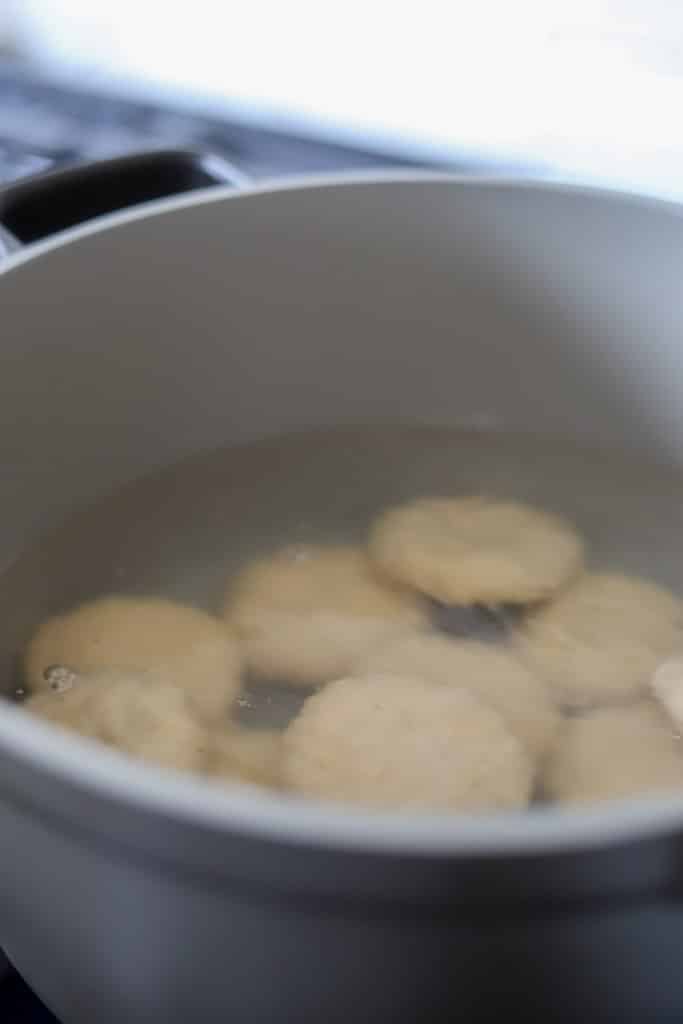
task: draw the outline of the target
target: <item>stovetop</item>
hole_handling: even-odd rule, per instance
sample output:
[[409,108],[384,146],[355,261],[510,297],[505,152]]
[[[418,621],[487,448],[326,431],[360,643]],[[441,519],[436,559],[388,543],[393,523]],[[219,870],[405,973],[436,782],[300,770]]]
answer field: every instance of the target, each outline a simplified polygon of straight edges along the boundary
[[[25,65],[0,59],[0,183],[65,163],[104,158],[140,149],[178,147],[199,148],[222,156],[240,168],[249,178],[258,179],[280,175],[393,166],[425,166],[425,161],[382,150],[344,144],[277,129],[229,114],[221,116],[214,111],[204,113],[193,106],[181,109],[168,101],[150,101],[145,93],[134,95],[105,91],[102,85],[83,88],[63,79],[51,79]],[[464,172],[487,170],[487,166],[464,157],[462,161],[430,162],[436,165]]]

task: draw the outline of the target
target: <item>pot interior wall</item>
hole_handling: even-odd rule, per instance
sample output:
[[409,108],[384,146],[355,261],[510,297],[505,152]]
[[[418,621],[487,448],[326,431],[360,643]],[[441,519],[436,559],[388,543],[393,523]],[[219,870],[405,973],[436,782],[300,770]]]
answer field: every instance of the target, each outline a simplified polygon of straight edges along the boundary
[[[78,504],[192,454],[253,438],[316,427],[394,422],[456,425],[613,446],[673,465],[679,462],[683,429],[680,267],[683,263],[683,223],[675,208],[573,191],[440,180],[398,181],[275,191],[182,204],[165,213],[128,221],[43,253],[0,276],[3,357],[0,432],[2,526],[0,564],[10,562],[22,545]],[[50,605],[66,604],[71,590],[51,597],[48,582],[56,563],[34,558],[33,583]],[[10,613],[6,599],[5,622],[18,637],[38,610]],[[82,573],[72,587],[86,591]]]

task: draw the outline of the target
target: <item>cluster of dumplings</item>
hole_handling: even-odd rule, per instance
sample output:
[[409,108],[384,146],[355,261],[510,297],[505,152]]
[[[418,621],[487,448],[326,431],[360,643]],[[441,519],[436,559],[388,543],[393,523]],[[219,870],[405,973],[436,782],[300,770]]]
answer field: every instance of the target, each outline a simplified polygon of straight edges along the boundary
[[[586,569],[583,540],[573,526],[556,516],[523,504],[468,497],[424,498],[384,511],[371,526],[366,545],[290,546],[249,564],[231,581],[219,616],[159,598],[103,597],[40,625],[25,651],[26,708],[49,721],[153,762],[229,781],[249,782],[314,798],[376,807],[474,812],[523,808],[533,799],[573,802],[683,789],[683,744],[678,735],[683,709],[683,603],[665,588],[644,579]],[[301,709],[283,731],[247,729],[236,722],[235,709],[245,680],[303,688]],[[491,636],[476,628],[483,620],[497,624]]]

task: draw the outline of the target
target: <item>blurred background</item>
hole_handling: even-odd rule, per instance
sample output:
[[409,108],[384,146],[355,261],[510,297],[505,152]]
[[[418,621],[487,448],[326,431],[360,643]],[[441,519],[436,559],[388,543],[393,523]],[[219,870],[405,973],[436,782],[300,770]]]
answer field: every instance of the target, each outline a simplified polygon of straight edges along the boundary
[[0,0],[0,178],[9,179],[57,162],[101,156],[141,146],[195,143],[215,148],[255,177],[396,163],[450,166],[466,172],[533,175],[594,182],[675,197],[683,196],[683,4],[675,0],[480,0],[476,3],[454,0],[348,0],[342,5],[313,0],[195,0],[185,4],[159,0]]

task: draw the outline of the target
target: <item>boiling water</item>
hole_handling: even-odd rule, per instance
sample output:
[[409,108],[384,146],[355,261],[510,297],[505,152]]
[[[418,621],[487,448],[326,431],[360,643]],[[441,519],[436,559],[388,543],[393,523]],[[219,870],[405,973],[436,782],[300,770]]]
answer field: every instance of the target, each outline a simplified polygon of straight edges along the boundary
[[[160,594],[220,612],[227,581],[248,561],[286,543],[363,541],[372,518],[385,506],[424,495],[482,495],[526,501],[569,518],[585,536],[591,564],[647,576],[683,594],[683,479],[659,467],[608,454],[525,438],[480,435],[446,429],[398,427],[319,432],[212,452],[135,483],[82,512],[23,555],[0,579],[0,663],[11,692],[21,683],[16,674],[18,656],[35,626],[44,618],[105,593]],[[252,688],[242,702],[241,715],[259,725],[283,723],[301,701],[301,692],[275,686]]]

